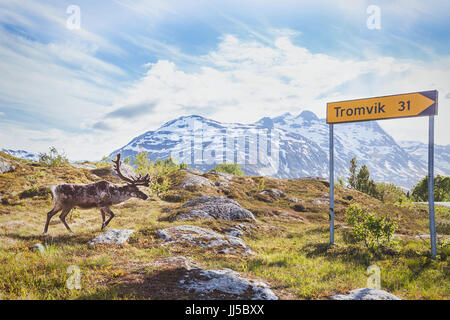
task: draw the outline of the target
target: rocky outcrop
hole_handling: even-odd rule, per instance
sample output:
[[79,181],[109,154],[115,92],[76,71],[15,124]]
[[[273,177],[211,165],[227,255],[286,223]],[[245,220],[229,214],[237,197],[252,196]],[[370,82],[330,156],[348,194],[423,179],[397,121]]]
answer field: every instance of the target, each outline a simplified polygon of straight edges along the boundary
[[402,299],[383,290],[368,288],[362,288],[360,289],[356,289],[351,291],[347,294],[336,295],[332,297],[335,300],[402,300]]
[[277,200],[278,200],[282,197],[285,197],[285,193],[282,191],[278,189],[268,189],[270,190],[265,190],[257,194],[257,199],[262,200],[260,201],[271,202]]
[[198,262],[189,257],[180,256],[158,258],[147,264],[154,269],[156,269],[152,276],[143,278],[136,284],[144,283],[145,291],[150,293],[150,298],[154,295],[160,298],[169,299],[180,298],[194,300],[278,300],[277,296],[266,283],[256,280],[245,278],[238,273],[229,269],[207,269]]
[[15,171],[15,167],[9,162],[8,161],[4,161],[4,159],[0,157],[0,174],[4,173],[11,172]]
[[202,196],[189,201],[182,207],[188,210],[178,214],[176,219],[183,220],[208,219],[235,220],[247,220],[256,221],[254,215],[248,210],[244,208],[238,203],[231,199],[219,196]]
[[177,226],[157,230],[159,237],[166,241],[167,244],[176,243],[187,243],[204,248],[210,248],[220,253],[235,254],[252,254],[252,251],[247,247],[242,239],[228,235],[222,235],[209,229],[199,227],[190,225],[183,225],[181,226]]
[[89,244],[90,248],[91,247],[97,244],[107,244],[120,245],[124,244],[135,230],[127,229],[111,229],[94,238]]
[[204,177],[194,174],[187,172],[183,182],[181,183],[180,187],[183,189],[188,189],[194,187],[213,186],[213,185],[210,180]]
[[262,282],[243,278],[236,272],[230,269],[216,270],[196,270],[192,270],[192,271],[185,275],[185,279],[180,280],[180,283],[183,288],[189,292],[197,294],[200,299],[211,300],[234,299],[263,300],[278,300],[278,298],[266,284]]

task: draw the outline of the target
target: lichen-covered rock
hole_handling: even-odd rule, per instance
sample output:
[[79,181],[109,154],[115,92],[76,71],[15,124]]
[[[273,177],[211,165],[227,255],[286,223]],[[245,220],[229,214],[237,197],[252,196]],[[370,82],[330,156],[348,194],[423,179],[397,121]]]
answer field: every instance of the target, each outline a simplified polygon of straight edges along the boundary
[[187,189],[191,187],[214,186],[213,185],[210,180],[204,177],[197,175],[189,173],[186,173],[185,180],[181,183],[180,187],[183,189]]
[[194,270],[187,274],[186,273],[185,279],[180,280],[180,285],[189,292],[197,294],[200,299],[210,300],[227,299],[273,300],[278,300],[278,298],[266,284],[262,282],[243,278],[235,271],[228,269],[221,270]]
[[213,171],[212,173],[227,181],[232,180],[232,178],[235,177],[231,174],[217,171]]
[[169,243],[188,243],[205,248],[211,248],[221,253],[248,254],[252,254],[252,251],[247,247],[242,239],[232,236],[221,235],[209,229],[199,227],[190,225],[184,225],[180,226],[176,226],[158,230],[158,236]]
[[356,289],[351,291],[347,294],[336,295],[332,297],[335,300],[403,300],[398,297],[383,290],[368,288],[362,288]]
[[2,173],[13,172],[15,169],[15,167],[10,163],[6,161],[0,160],[0,174]]
[[238,237],[238,238],[243,236],[243,231],[237,228],[225,228],[221,230],[221,232],[234,237]]
[[257,199],[267,202],[271,202],[275,200],[279,200],[280,198],[285,196],[285,194],[282,190],[276,189],[275,188],[273,189],[265,190],[257,194]]
[[183,207],[189,210],[178,214],[177,219],[182,220],[209,219],[234,220],[247,220],[256,221],[254,215],[248,210],[239,205],[240,204],[233,200],[225,197],[217,196],[202,196],[188,201]]
[[164,257],[158,258],[152,261],[151,264],[154,267],[158,269],[183,269],[190,270],[194,268],[199,268],[200,266],[198,263],[189,257],[179,256],[174,256],[172,257]]
[[89,244],[90,248],[91,247],[97,244],[109,244],[120,245],[124,244],[135,230],[129,229],[111,229],[109,230],[108,230],[102,234],[94,238]]

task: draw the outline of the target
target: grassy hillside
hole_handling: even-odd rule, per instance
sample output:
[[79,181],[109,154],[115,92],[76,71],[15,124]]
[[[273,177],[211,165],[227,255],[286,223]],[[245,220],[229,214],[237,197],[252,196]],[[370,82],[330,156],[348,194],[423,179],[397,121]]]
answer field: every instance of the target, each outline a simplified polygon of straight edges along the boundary
[[[328,197],[328,182],[314,179],[295,179],[283,180],[248,176],[234,177],[230,185],[222,187],[193,187],[183,191],[179,186],[187,172],[178,170],[169,175],[170,188],[158,197],[154,195],[146,201],[134,199],[110,208],[117,214],[107,228],[136,229],[126,245],[88,247],[87,243],[101,232],[101,216],[98,210],[74,210],[67,220],[74,233],[68,233],[56,215],[52,220],[47,237],[42,235],[47,213],[52,207],[52,198],[47,186],[64,182],[87,183],[104,179],[119,183],[117,179],[106,173],[101,179],[90,170],[67,167],[51,167],[13,158],[0,152],[2,157],[15,163],[16,171],[0,174],[0,299],[188,299],[190,294],[176,289],[177,270],[159,261],[167,257],[183,256],[192,258],[197,264],[206,268],[226,267],[239,272],[249,278],[260,279],[268,284],[279,297],[287,299],[322,299],[334,294],[366,286],[366,268],[374,263],[381,268],[381,288],[405,299],[450,299],[449,246],[445,242],[445,237],[441,238],[438,247],[438,259],[430,260],[429,240],[414,237],[429,233],[427,206],[407,204],[400,206],[386,204],[359,192],[336,185],[336,246],[329,246]],[[186,223],[209,228],[218,232],[240,222],[208,220],[187,222],[173,221],[173,216],[182,209],[184,202],[201,195],[220,195],[232,198],[255,215],[258,223],[251,225],[242,238],[256,254],[248,256],[216,253],[205,248],[176,245],[163,245],[163,241],[157,237],[157,229]],[[387,216],[396,221],[399,227],[395,234],[398,247],[377,254],[371,253],[363,245],[348,242],[345,209],[354,201],[380,216]],[[73,264],[81,269],[81,289],[67,289],[66,282],[69,276],[66,269]],[[436,207],[437,224],[449,226],[450,209]],[[262,188],[283,190],[284,196],[276,198],[260,194]],[[32,249],[35,243],[42,243],[46,248],[45,255]],[[219,180],[217,175],[207,173],[202,175],[214,182]],[[441,233],[448,234],[448,229],[440,228]],[[145,187],[140,190],[150,193]],[[291,200],[297,197],[298,203]]]

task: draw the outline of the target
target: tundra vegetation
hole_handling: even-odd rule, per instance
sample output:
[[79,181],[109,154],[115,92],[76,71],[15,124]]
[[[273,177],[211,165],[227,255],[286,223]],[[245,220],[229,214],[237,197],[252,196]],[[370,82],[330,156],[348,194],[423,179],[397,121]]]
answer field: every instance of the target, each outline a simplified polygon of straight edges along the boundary
[[[396,195],[397,189],[384,185],[387,190],[381,198],[337,184],[335,188],[335,245],[329,246],[328,194],[329,186],[328,181],[315,179],[276,179],[268,177],[243,176],[234,171],[235,175],[224,184],[224,178],[213,172],[199,174],[213,183],[207,185],[183,189],[179,186],[190,173],[171,160],[152,162],[142,155],[131,161],[136,167],[137,172],[155,177],[155,184],[140,189],[151,196],[148,200],[132,199],[115,207],[115,216],[107,229],[135,229],[127,244],[121,246],[105,245],[87,246],[91,239],[103,233],[100,229],[101,216],[96,208],[83,211],[74,209],[67,218],[74,233],[69,233],[58,219],[51,222],[51,235],[42,235],[42,228],[53,202],[47,186],[62,183],[91,183],[102,180],[121,183],[108,169],[112,166],[106,159],[100,163],[89,163],[103,170],[61,165],[48,161],[32,162],[18,159],[0,152],[1,157],[15,165],[15,171],[0,174],[0,298],[5,299],[190,299],[190,292],[174,291],[169,295],[167,289],[177,287],[178,268],[168,269],[155,262],[163,259],[185,256],[204,268],[229,268],[248,278],[262,280],[282,299],[324,299],[332,295],[367,286],[367,268],[374,264],[380,268],[381,288],[404,299],[450,299],[449,246],[448,242],[450,209],[436,206],[436,221],[438,228],[438,255],[436,260],[431,260],[429,239],[420,235],[429,235],[428,206],[412,203],[405,197]],[[244,224],[242,239],[253,254],[246,255],[214,251],[209,248],[177,243],[168,245],[158,237],[158,229],[186,224],[206,228],[222,234],[227,230]],[[167,218],[184,210],[185,202],[206,195],[229,197],[253,213],[257,222],[246,222],[208,219],[189,221],[172,220]],[[71,274],[66,272],[70,266],[78,266],[81,272],[81,289],[69,289],[66,284]],[[44,251],[34,250],[36,242],[42,244]],[[367,174],[361,174],[360,178],[368,178]],[[103,173],[100,178],[94,172]]]

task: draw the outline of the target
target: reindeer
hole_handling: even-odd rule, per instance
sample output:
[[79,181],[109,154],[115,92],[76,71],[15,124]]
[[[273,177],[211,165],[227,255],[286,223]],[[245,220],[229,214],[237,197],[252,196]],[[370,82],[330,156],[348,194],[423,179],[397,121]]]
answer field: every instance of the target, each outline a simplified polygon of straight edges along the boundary
[[[62,184],[52,187],[52,192],[54,203],[53,209],[47,213],[47,219],[43,234],[47,233],[50,220],[56,214],[62,210],[59,217],[67,229],[72,232],[65,219],[73,207],[77,207],[81,209],[99,208],[102,216],[102,230],[107,226],[114,216],[109,206],[121,203],[133,197],[145,200],[149,197],[139,190],[137,186],[149,186],[150,178],[148,174],[143,177],[140,175],[136,178],[129,178],[124,176],[120,170],[120,160],[121,154],[119,153],[114,163],[114,167],[119,177],[128,183],[124,185],[114,184],[107,181],[101,181],[89,184]],[[109,218],[105,223],[105,217],[108,213]]]

